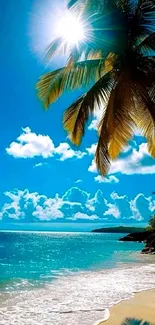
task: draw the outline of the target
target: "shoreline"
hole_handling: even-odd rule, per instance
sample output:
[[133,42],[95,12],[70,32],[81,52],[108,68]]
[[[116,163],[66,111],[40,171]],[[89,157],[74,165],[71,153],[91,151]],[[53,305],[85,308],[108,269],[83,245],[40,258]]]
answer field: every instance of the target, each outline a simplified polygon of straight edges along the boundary
[[[150,322],[150,325],[155,325],[155,288],[151,289],[144,289],[138,292],[133,292],[132,296],[118,302],[114,305],[101,311],[100,315],[93,315],[93,323],[89,316],[85,314],[85,317],[82,319],[85,321],[79,324],[94,325],[121,325],[124,320],[128,317],[146,321]],[[25,306],[25,302],[27,301],[33,305],[34,300],[36,295],[36,301],[38,298],[38,293],[34,291],[32,296],[29,297],[29,293],[27,292],[25,297],[23,301],[24,301],[24,310],[23,305],[19,309],[17,315],[16,313],[17,309],[14,310],[14,305],[11,304],[11,311],[9,307],[7,311],[9,316],[7,318],[6,310],[4,314],[8,323],[13,325],[12,321],[12,313],[16,321],[17,321],[16,317],[19,317],[21,323],[23,320],[23,310],[26,311],[26,317],[30,315],[32,310]],[[75,315],[78,319],[78,322],[76,324],[80,321],[83,316],[81,313],[77,314],[73,314],[73,318],[68,323],[69,318],[64,318],[60,324],[74,324],[75,321]],[[45,313],[45,306],[41,309],[40,316],[43,312],[46,320],[49,320],[49,312],[47,308],[47,313]],[[48,306],[48,300],[50,303],[50,309],[51,307],[51,295],[48,299],[46,291],[42,298],[43,302],[45,295],[47,300],[45,305]],[[51,324],[55,324],[54,323],[55,315],[50,314],[52,316],[51,320]],[[5,306],[5,302],[2,299],[1,304],[3,301],[2,310]],[[37,313],[34,318],[39,322]],[[94,308],[94,301],[92,307],[92,313]],[[41,321],[40,324],[46,324]],[[15,305],[17,305],[17,300]],[[26,324],[25,322],[22,324]],[[38,302],[37,307],[38,309]]]
[[121,325],[121,324],[125,319],[126,318],[137,318],[137,319],[150,322],[153,325],[155,325],[155,289],[150,289],[148,290],[144,290],[138,293],[137,293],[132,297],[128,299],[124,300],[117,304],[109,308],[110,315],[108,319],[109,320],[100,320],[95,323],[95,325]]

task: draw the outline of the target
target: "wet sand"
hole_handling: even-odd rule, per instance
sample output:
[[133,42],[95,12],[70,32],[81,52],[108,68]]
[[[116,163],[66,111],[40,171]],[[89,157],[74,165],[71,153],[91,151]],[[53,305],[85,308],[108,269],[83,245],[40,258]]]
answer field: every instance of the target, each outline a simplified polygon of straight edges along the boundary
[[127,317],[140,319],[145,320],[151,322],[151,324],[155,325],[155,288],[154,290],[150,290],[141,292],[142,293],[137,293],[134,297],[128,300],[124,301],[123,301],[117,305],[113,306],[110,310],[110,318],[106,321],[97,323],[99,324],[97,325],[120,325],[123,320]]

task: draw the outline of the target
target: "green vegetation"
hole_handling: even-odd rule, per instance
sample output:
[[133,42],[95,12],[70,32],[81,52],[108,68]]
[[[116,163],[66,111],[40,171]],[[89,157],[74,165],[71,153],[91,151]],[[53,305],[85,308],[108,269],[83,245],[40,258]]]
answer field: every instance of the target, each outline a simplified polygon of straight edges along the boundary
[[134,318],[126,318],[121,325],[151,325],[151,323],[143,320],[139,320]]
[[154,0],[139,0],[135,1],[127,0],[70,0],[68,4],[68,9],[72,14],[77,15],[81,19],[86,32],[86,36],[85,40],[68,46],[64,39],[60,38],[55,39],[49,46],[46,57],[50,60],[53,56],[64,54],[67,56],[66,65],[60,69],[47,73],[41,77],[37,85],[38,95],[46,110],[53,103],[66,91],[78,89],[78,88],[87,89],[86,92],[67,109],[64,114],[63,121],[64,128],[68,132],[70,139],[74,144],[79,145],[85,132],[85,127],[89,117],[93,115],[97,108],[102,110],[102,118],[99,125],[99,138],[96,153],[96,162],[98,170],[102,175],[106,175],[110,167],[110,161],[117,158],[132,137],[137,127],[141,133],[147,140],[149,153],[155,158],[155,142],[154,138],[155,130],[155,54],[155,4]]
[[128,233],[132,234],[134,233],[141,232],[145,231],[145,228],[139,227],[131,227],[121,226],[117,226],[119,227],[114,227],[104,228],[96,229],[92,230],[92,232],[101,233]]
[[149,223],[149,228],[150,230],[154,230],[155,232],[155,215],[153,215],[150,220]]

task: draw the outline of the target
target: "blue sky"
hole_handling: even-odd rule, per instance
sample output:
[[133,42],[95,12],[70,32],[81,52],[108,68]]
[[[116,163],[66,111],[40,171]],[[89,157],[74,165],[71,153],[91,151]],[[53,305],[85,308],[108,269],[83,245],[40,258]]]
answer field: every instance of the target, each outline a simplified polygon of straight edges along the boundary
[[1,86],[0,90],[1,110],[0,174],[0,227],[10,228],[10,224],[19,224],[24,228],[26,223],[55,222],[84,223],[88,222],[104,224],[113,223],[146,223],[154,210],[154,198],[151,192],[155,190],[154,184],[155,180],[155,161],[148,155],[145,140],[138,135],[131,142],[119,159],[113,163],[108,177],[103,179],[98,175],[94,161],[94,153],[97,140],[96,127],[99,113],[88,124],[87,132],[80,147],[74,147],[69,141],[62,127],[62,115],[64,110],[72,101],[78,97],[81,91],[65,94],[52,106],[48,112],[44,111],[36,95],[35,84],[41,74],[63,63],[63,59],[55,60],[47,68],[43,56],[43,52],[52,37],[52,28],[54,21],[56,6],[62,7],[62,1],[52,1],[44,0],[40,1],[22,0],[1,0],[0,4],[1,38]]

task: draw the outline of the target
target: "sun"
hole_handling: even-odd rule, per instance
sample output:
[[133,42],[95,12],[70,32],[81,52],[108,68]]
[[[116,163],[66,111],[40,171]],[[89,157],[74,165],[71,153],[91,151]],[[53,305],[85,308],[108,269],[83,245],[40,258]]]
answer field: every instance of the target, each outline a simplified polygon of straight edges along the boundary
[[84,40],[86,37],[86,33],[84,24],[80,18],[74,14],[68,11],[63,14],[63,16],[59,20],[56,27],[56,31],[57,37],[62,37],[63,40],[70,46],[76,44],[77,46],[79,42],[84,41]]

